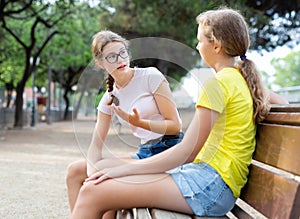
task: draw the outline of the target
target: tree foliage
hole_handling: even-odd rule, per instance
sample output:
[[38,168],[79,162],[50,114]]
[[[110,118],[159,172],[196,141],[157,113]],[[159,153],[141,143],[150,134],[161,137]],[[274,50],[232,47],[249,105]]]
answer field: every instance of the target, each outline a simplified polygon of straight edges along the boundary
[[91,8],[87,3],[78,3],[72,8],[72,13],[68,16],[56,27],[65,31],[53,39],[49,46],[45,51],[41,59],[49,60],[47,65],[52,67],[52,77],[53,81],[61,85],[64,91],[63,97],[64,97],[66,107],[65,108],[64,118],[66,119],[70,104],[69,96],[74,92],[72,88],[76,85],[84,70],[92,60],[91,47],[92,37],[99,29],[99,23],[97,18],[100,13],[99,9],[95,8]]
[[[247,14],[248,19],[251,30],[252,36],[253,48],[260,49],[264,49],[268,51],[272,51],[275,47],[286,45],[292,47],[296,44],[300,43],[300,1],[290,0],[285,1],[277,0],[261,0],[257,1],[247,0],[246,2],[246,6],[243,11]],[[248,8],[254,9],[247,12]]]
[[[143,0],[100,0],[98,7],[91,7],[86,1],[66,0],[47,1],[39,0],[28,0],[22,1],[0,0],[0,22],[2,26],[0,33],[0,82],[6,86],[7,90],[16,88],[17,94],[16,107],[15,126],[22,126],[22,116],[21,111],[23,104],[23,97],[24,86],[30,85],[30,77],[38,56],[41,58],[41,63],[37,69],[37,86],[44,86],[47,81],[48,68],[51,67],[53,80],[60,83],[65,91],[65,101],[68,109],[68,97],[72,90],[72,86],[76,84],[82,72],[91,60],[91,52],[90,48],[92,35],[101,29],[110,29],[120,34],[129,40],[141,37],[157,37],[175,40],[194,49],[197,42],[196,36],[197,28],[195,19],[198,14],[205,10],[217,8],[221,6],[228,6],[239,10],[244,14],[249,25],[252,42],[252,49],[272,51],[275,47],[285,45],[292,46],[299,41],[299,16],[300,2],[296,1],[238,0],[156,0],[149,1]],[[173,63],[155,59],[143,60],[134,60],[133,65],[144,66],[156,66],[165,74],[179,81],[188,71]],[[180,57],[180,52],[178,55],[180,59],[185,59],[190,64],[191,68],[198,64],[195,60],[200,59],[196,51],[188,55]],[[174,51],[158,50],[158,53],[166,54]],[[32,65],[29,61],[30,57],[34,57]]]
[[198,14],[206,10],[219,8],[221,6],[231,7],[240,10],[249,24],[252,41],[252,49],[264,49],[271,52],[275,47],[287,44],[291,46],[295,43],[299,43],[299,30],[300,20],[299,18],[300,2],[291,0],[285,1],[275,0],[271,1],[265,0],[254,1],[250,0],[184,0],[180,1],[164,0],[155,0],[151,1],[141,0],[127,0],[123,1],[113,0],[101,0],[100,5],[105,12],[101,16],[102,24],[113,30],[124,34],[129,38],[148,36],[154,36],[165,37],[180,41],[194,48],[196,42],[195,35],[196,31],[195,19]]
[[[278,46],[286,45],[292,46],[299,42],[299,13],[300,5],[299,1],[281,1],[277,0],[273,1],[262,0],[258,1],[246,0],[219,0],[215,1],[199,0],[184,0],[180,1],[162,0],[155,0],[151,1],[141,0],[127,0],[123,1],[113,0],[101,0],[100,5],[104,11],[100,17],[101,26],[119,33],[128,39],[151,36],[158,37],[164,37],[178,41],[194,48],[197,42],[196,35],[197,27],[195,19],[198,14],[206,10],[219,8],[220,6],[229,7],[239,10],[244,15],[246,20],[249,25],[251,40],[251,49],[271,51]],[[159,60],[139,60],[136,64],[142,66],[147,66],[152,65],[158,67],[163,73],[174,78],[178,79],[187,73],[177,65]],[[165,53],[161,49],[158,53]],[[188,57],[181,57],[184,59]],[[194,55],[199,56],[195,53]]]
[[[41,1],[13,1],[1,0],[0,5],[0,20],[5,33],[12,37],[14,41],[18,43],[21,48],[19,52],[24,53],[23,68],[23,73],[21,79],[17,82],[16,89],[17,94],[15,103],[16,107],[15,114],[15,127],[23,127],[23,98],[24,88],[27,81],[36,67],[37,60],[46,46],[58,31],[52,28],[68,13],[69,6],[72,5],[71,2],[62,0],[57,1],[52,4]],[[30,58],[34,61],[30,64]]]
[[296,86],[300,86],[300,51],[295,51],[282,58],[278,58],[272,59],[271,63],[273,67],[274,67],[276,71],[274,76],[275,78],[274,83],[282,87]]
[[[151,1],[129,0],[124,1],[112,0],[104,0],[99,3],[103,11],[100,17],[100,23],[102,28],[114,31],[120,34],[129,40],[145,37],[157,37],[170,39],[183,44],[191,48],[190,54],[180,54],[180,51],[174,49],[159,49],[155,51],[161,54],[161,57],[167,57],[171,55],[177,54],[179,59],[183,60],[190,65],[189,69],[185,69],[175,63],[170,62],[165,59],[152,59],[148,58],[144,59],[133,60],[132,65],[141,67],[154,66],[161,70],[166,75],[178,81],[191,69],[199,63],[199,55],[195,52],[196,41],[196,33],[197,31],[195,18],[199,11],[205,10],[210,8],[214,5],[213,1],[188,1],[190,0],[175,1],[157,0]],[[145,50],[153,50],[149,46],[145,45]]]

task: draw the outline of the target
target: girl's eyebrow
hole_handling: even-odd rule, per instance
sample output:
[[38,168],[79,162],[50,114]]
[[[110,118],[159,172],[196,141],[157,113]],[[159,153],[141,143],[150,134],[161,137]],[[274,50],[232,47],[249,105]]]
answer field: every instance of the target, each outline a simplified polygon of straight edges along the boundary
[[[126,47],[122,47],[118,50],[120,51],[126,49]],[[106,56],[110,54],[118,54],[115,52],[109,52]]]

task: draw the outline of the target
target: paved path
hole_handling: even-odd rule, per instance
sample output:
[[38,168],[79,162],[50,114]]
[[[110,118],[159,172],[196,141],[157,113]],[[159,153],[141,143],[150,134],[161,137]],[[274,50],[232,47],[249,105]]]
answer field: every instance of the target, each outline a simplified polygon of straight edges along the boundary
[[[73,161],[84,157],[84,153],[88,145],[95,122],[91,121],[78,121],[74,123],[70,122],[60,122],[49,125],[40,122],[34,129],[30,128],[25,128],[22,130],[7,130],[5,134],[5,139],[0,141],[0,174],[1,178],[0,183],[0,218],[7,219],[27,218],[25,219],[36,218],[40,219],[43,218],[68,218],[69,212],[67,198],[66,194],[65,177],[67,165]],[[106,146],[111,149],[106,151],[106,155],[125,154],[131,153],[136,150],[131,145],[137,142],[135,138],[127,134],[116,135],[112,130],[106,141]]]
[[[44,218],[63,219],[69,217],[69,213],[65,181],[66,169],[68,164],[73,161],[84,157],[95,124],[94,120],[83,119],[72,122],[58,122],[48,125],[45,123],[38,123],[35,128],[27,127],[21,130],[16,130],[12,129],[5,132],[5,139],[0,139],[0,218],[7,219],[17,219],[22,218],[27,219],[36,218],[40,219]],[[126,130],[121,129],[121,133],[117,134],[117,127],[112,127],[106,141],[106,145],[105,156],[119,156],[131,154],[137,150],[136,147],[139,141]],[[183,115],[184,127],[188,124],[193,113],[189,111]]]

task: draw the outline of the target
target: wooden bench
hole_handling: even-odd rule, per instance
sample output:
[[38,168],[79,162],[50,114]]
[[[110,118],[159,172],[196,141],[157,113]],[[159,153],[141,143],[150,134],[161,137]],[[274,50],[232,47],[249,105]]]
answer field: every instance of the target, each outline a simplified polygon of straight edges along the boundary
[[118,211],[116,218],[121,219],[129,218],[150,219],[152,218],[157,219],[193,219],[216,218],[257,218],[300,219],[300,122],[300,105],[273,105],[268,117],[264,121],[258,125],[257,134],[257,144],[250,170],[249,178],[247,183],[243,189],[241,195],[233,209],[228,214],[223,217],[200,217],[157,209],[140,208],[123,210]]

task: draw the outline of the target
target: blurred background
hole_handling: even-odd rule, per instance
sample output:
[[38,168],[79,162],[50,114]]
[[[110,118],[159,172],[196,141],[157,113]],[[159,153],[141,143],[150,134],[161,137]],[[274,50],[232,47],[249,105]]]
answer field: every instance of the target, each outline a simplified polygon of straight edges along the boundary
[[[300,28],[300,2],[296,0],[279,1],[253,0],[154,0],[150,1],[144,0],[93,0],[89,1],[81,0],[74,1],[62,0],[27,0],[23,1],[13,0],[0,0],[0,11],[0,129],[11,127],[15,128],[34,127],[36,123],[45,122],[49,124],[57,121],[75,119],[81,116],[95,116],[95,107],[103,92],[103,85],[104,75],[99,74],[97,81],[86,76],[83,87],[78,85],[84,71],[88,75],[98,74],[91,64],[92,60],[91,47],[92,36],[100,30],[106,29],[115,31],[129,40],[144,37],[157,37],[169,39],[179,42],[191,48],[191,55],[179,57],[186,60],[188,67],[184,68],[174,63],[159,59],[140,59],[132,61],[132,66],[156,66],[169,78],[176,102],[179,108],[192,107],[197,98],[197,84],[192,75],[198,75],[210,70],[203,66],[195,48],[197,41],[196,37],[197,27],[195,19],[198,14],[206,10],[226,6],[240,10],[245,17],[249,25],[252,43],[248,58],[253,59],[262,73],[264,82],[267,88],[282,95],[291,103],[300,103],[300,97]],[[167,57],[171,51],[160,50],[156,53],[162,53]]]

